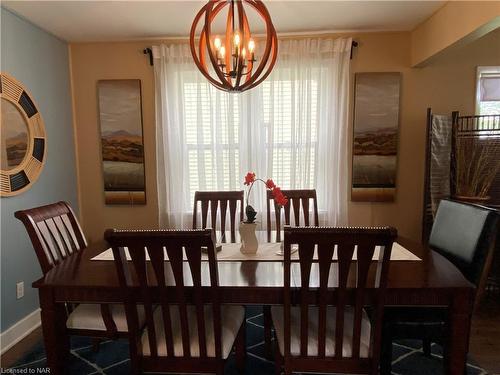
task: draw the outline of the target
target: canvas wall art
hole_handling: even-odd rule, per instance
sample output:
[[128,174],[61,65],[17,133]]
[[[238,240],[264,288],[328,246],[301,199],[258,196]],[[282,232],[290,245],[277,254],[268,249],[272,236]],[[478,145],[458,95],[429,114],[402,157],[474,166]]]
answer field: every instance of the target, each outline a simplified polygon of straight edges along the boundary
[[98,81],[98,99],[101,134],[102,155],[105,204],[146,204],[144,161],[144,152],[142,122],[141,81],[136,79],[129,80],[104,80]]
[[396,186],[399,115],[400,95],[400,85],[401,77],[400,73],[356,73],[355,81],[354,123],[352,173],[352,180],[351,201],[391,201],[395,200]]

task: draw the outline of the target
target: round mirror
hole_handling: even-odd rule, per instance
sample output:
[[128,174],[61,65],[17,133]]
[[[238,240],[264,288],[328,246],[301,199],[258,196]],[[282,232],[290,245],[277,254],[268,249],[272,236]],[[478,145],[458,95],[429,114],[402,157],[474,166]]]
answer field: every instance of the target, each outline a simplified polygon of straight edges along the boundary
[[7,197],[19,194],[30,188],[38,178],[43,168],[46,158],[46,134],[43,119],[34,100],[27,89],[13,77],[2,72],[0,78],[0,197]]
[[1,170],[10,170],[21,164],[27,154],[29,138],[29,131],[27,122],[22,114],[17,107],[10,101],[4,98],[1,98],[0,138],[1,142]]

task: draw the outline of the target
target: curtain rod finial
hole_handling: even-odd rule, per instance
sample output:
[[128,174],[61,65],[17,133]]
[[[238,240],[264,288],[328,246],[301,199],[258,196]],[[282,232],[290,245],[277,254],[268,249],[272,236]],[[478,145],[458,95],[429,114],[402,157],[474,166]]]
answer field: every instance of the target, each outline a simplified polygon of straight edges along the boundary
[[148,47],[144,49],[143,52],[144,55],[149,55],[149,60],[150,66],[153,66],[153,53],[151,48]]

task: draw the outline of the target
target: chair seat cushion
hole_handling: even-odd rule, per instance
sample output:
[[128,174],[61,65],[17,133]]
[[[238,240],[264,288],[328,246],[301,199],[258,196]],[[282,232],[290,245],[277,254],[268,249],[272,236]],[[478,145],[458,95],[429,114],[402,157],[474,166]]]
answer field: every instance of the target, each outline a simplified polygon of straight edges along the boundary
[[[318,356],[318,307],[310,307],[308,315],[309,319],[308,332],[308,356]],[[354,309],[349,306],[345,308],[344,323],[344,336],[342,350],[342,357],[352,357],[352,341],[353,331]],[[299,306],[295,306],[291,308],[291,352],[292,356],[300,356],[300,337],[301,315]],[[334,356],[335,352],[335,334],[336,308],[332,306],[327,308],[325,354],[327,356]],[[284,318],[282,305],[271,308],[272,317],[280,352],[283,357],[284,354]],[[369,353],[371,325],[368,316],[363,309],[361,329],[360,348],[360,357],[367,358]]]
[[[221,319],[222,359],[227,358],[230,353],[239,330],[243,323],[245,316],[245,311],[243,306],[225,305],[221,307]],[[182,335],[179,310],[177,306],[170,306],[170,312],[174,350],[174,354],[177,358],[183,356]],[[200,357],[199,346],[196,310],[194,306],[188,306],[188,323],[190,338],[190,349],[192,357]],[[158,307],[154,313],[154,321],[158,356],[167,356],[167,352],[164,328],[162,314],[162,308]],[[210,357],[215,357],[215,344],[212,307],[207,305],[205,308],[205,327],[207,347],[207,355]],[[144,357],[151,355],[149,343],[148,328],[144,332],[142,338],[142,349]]]
[[[68,329],[92,330],[101,331],[106,331],[106,327],[101,312],[101,306],[98,304],[79,304],[70,314],[67,320],[66,325]],[[110,311],[118,332],[127,332],[128,328],[125,310],[124,306],[120,304],[109,304]],[[145,319],[144,307],[140,306],[138,308],[138,313],[139,325],[143,326]]]

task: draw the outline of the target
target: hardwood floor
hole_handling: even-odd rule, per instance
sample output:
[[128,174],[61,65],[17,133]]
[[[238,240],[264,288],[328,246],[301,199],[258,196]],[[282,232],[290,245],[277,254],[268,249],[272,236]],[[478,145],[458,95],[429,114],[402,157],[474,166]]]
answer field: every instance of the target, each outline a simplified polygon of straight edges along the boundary
[[0,356],[0,367],[4,369],[10,367],[14,364],[27,353],[32,349],[34,345],[43,340],[41,327],[39,327],[31,333],[10,349],[7,352]]
[[[500,375],[500,291],[486,293],[482,302],[473,318],[470,343],[470,353],[474,360],[490,374]],[[3,355],[0,358],[0,367],[7,368],[13,364],[26,353],[30,351],[33,346],[42,339],[42,335],[41,328],[38,328]]]
[[469,351],[472,357],[490,374],[500,374],[500,290],[492,292],[486,292],[482,301],[473,318],[471,331],[470,346]]

